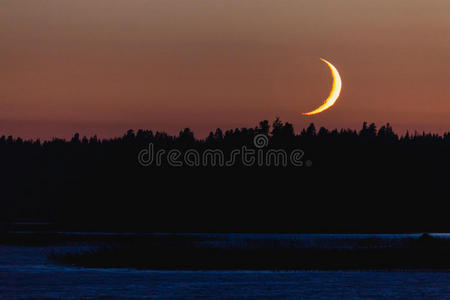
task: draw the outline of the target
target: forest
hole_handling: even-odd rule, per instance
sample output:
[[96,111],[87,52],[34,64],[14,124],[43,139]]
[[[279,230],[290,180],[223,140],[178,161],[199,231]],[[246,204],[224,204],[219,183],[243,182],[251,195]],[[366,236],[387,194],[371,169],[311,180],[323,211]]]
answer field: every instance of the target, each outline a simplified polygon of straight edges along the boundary
[[[216,129],[203,139],[196,138],[188,127],[175,136],[149,130],[129,130],[121,137],[102,139],[95,137],[81,137],[76,132],[70,140],[56,139],[47,141],[27,140],[10,136],[0,136],[1,226],[6,229],[11,222],[50,222],[60,229],[95,231],[192,232],[448,232],[450,228],[448,213],[448,182],[447,175],[450,165],[450,134],[412,133],[398,135],[388,123],[380,127],[364,122],[360,130],[316,128],[313,123],[296,134],[293,125],[277,118],[274,122],[262,121],[256,127],[227,130]],[[144,165],[139,161],[139,154],[150,146],[167,153],[175,149],[183,155],[187,151],[202,153],[213,150],[220,150],[228,160],[233,151],[244,147],[259,151],[282,150],[289,154],[295,150],[301,150],[300,163],[283,165],[268,164],[248,166],[239,160],[230,165],[203,164],[174,166],[168,163]],[[257,135],[267,136],[267,145],[257,145],[254,140]]]

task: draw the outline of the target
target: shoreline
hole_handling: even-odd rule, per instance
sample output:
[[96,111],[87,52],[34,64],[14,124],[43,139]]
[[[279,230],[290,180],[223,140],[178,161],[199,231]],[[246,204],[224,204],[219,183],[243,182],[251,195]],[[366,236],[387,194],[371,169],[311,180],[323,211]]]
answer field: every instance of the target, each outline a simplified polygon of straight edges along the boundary
[[194,237],[181,237],[173,236],[167,237],[155,236],[150,239],[131,239],[100,244],[87,250],[83,250],[63,252],[50,252],[49,259],[64,265],[79,266],[89,268],[126,268],[150,270],[392,270],[396,269],[409,270],[425,269],[440,270],[450,270],[450,239],[435,238],[425,234],[418,238],[404,238],[400,240],[364,239],[342,239],[343,244],[330,242],[330,244],[312,244],[307,241],[279,240],[247,240],[235,242]]

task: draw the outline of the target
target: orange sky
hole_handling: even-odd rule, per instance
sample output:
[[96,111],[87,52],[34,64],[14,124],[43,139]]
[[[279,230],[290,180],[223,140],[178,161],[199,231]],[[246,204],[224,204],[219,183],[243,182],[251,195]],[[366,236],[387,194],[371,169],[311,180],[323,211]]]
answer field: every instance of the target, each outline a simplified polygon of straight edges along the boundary
[[[26,137],[70,137],[74,131],[88,135],[97,134],[104,137],[121,134],[129,128],[150,128],[176,133],[183,127],[190,127],[201,137],[218,126],[226,129],[245,126],[254,126],[262,119],[272,120],[277,116],[294,124],[298,131],[312,121],[318,126],[360,128],[364,120],[380,124],[390,122],[396,130],[450,131],[450,2],[446,0],[380,0],[376,1],[344,0],[285,1],[281,0],[159,0],[35,0],[31,1],[1,0],[0,5],[0,133]],[[301,112],[311,111],[323,103],[331,87],[331,74],[319,57],[327,59],[336,66],[342,77],[343,87],[340,99],[330,110],[314,116],[302,116]]]

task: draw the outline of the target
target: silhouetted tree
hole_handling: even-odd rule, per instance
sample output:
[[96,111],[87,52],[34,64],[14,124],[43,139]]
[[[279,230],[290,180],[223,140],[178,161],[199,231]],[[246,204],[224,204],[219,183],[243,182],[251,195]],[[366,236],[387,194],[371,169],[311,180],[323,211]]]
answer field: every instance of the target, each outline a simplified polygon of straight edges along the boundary
[[258,127],[257,131],[259,134],[263,134],[268,135],[269,133],[270,127],[269,122],[268,120],[264,120],[259,123],[259,129]]
[[306,130],[304,129],[302,130],[301,135],[303,136],[312,137],[316,136],[316,129],[314,124],[312,123],[310,123],[310,124]]

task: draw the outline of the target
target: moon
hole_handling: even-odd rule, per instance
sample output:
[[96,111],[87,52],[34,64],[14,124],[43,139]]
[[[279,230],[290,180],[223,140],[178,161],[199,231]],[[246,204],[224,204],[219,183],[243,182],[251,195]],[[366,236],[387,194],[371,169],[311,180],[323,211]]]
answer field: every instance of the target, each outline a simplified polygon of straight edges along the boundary
[[340,94],[342,86],[342,83],[341,78],[337,70],[331,63],[326,60],[322,58],[320,58],[321,60],[327,64],[331,71],[333,79],[333,83],[331,91],[328,97],[322,105],[316,109],[310,112],[304,113],[301,114],[305,115],[312,115],[320,113],[326,110],[335,104]]

